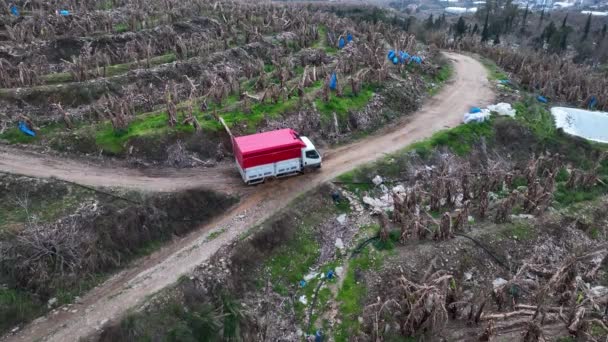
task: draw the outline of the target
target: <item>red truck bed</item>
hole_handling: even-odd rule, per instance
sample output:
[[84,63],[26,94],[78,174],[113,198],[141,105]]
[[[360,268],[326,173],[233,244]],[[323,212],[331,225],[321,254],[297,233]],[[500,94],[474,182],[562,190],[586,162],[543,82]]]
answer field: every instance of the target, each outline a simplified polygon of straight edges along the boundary
[[301,149],[306,146],[298,137],[297,133],[292,129],[282,129],[272,131],[233,138],[233,150],[236,160],[243,169],[290,159],[301,157]]

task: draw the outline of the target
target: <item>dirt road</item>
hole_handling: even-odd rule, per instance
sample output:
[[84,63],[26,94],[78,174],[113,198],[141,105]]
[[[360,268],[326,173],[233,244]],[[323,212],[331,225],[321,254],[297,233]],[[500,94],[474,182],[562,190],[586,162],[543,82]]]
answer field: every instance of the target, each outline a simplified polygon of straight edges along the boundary
[[[474,105],[479,106],[487,104],[493,100],[494,95],[487,81],[486,71],[482,65],[471,57],[448,53],[448,57],[454,62],[454,76],[448,84],[418,112],[360,141],[327,151],[322,171],[267,183],[256,187],[232,210],[181,239],[177,240],[113,277],[86,295],[80,302],[66,311],[60,310],[27,326],[15,335],[4,337],[9,341],[75,341],[82,337],[92,335],[110,320],[119,319],[127,310],[144,302],[146,297],[176,282],[180,276],[187,273],[206,260],[223,245],[232,241],[250,228],[285,206],[297,196],[357,166],[377,159],[386,153],[393,152],[444,128],[458,125],[462,119],[462,114]],[[192,186],[217,184],[224,181],[234,184],[239,179],[232,175],[223,176],[215,171],[210,176],[200,170],[198,175],[193,171],[166,174],[146,174],[141,171],[104,169],[72,163],[65,164],[47,158],[39,160],[29,155],[24,163],[21,158],[15,158],[0,150],[0,171],[11,172],[40,177],[52,176],[91,185],[136,187],[151,190],[167,190]],[[221,235],[210,241],[206,240],[210,231],[222,231]]]

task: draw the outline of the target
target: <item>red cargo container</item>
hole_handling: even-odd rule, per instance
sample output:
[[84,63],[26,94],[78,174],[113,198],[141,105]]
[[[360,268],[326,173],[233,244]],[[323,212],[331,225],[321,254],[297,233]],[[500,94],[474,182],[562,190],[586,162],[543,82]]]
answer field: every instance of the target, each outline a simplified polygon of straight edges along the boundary
[[272,131],[234,138],[233,150],[236,159],[243,170],[248,168],[290,159],[301,158],[301,150],[306,146],[293,129],[281,129]]
[[239,171],[244,181],[249,184],[259,183],[270,177],[280,177],[299,173],[305,168],[319,168],[321,163],[321,157],[310,140],[305,137],[301,137],[292,129],[282,129],[278,130],[233,138],[233,150]]

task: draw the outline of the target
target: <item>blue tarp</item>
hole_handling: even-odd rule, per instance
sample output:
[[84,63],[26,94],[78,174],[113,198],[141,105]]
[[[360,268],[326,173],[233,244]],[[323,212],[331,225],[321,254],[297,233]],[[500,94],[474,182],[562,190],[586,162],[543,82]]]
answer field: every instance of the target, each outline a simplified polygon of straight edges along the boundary
[[352,42],[353,38],[351,34],[349,33],[347,36],[347,42],[350,42],[348,43]]
[[340,49],[344,48],[345,44],[345,40],[342,36],[339,40],[339,47]]
[[422,62],[422,58],[418,56],[413,56],[410,58],[410,62],[413,62],[417,64],[421,64]]
[[330,76],[330,81],[329,86],[331,90],[335,90],[337,87],[337,77],[335,73],[332,73],[331,78]]
[[19,17],[20,16],[19,9],[14,5],[13,4],[10,8],[10,12],[15,16]]
[[468,112],[471,113],[480,113],[481,111],[482,110],[478,107],[471,107],[470,111]]
[[36,135],[36,133],[30,129],[29,128],[25,122],[21,121],[19,121],[18,126],[19,130],[25,134],[30,136],[35,137]]
[[537,101],[544,103],[548,103],[547,97],[546,99],[544,96],[539,95],[538,97],[537,95]]
[[597,100],[595,96],[592,96],[589,102],[588,108],[593,109],[597,104]]
[[62,16],[69,16],[70,14],[71,13],[67,10],[59,10],[57,13]]

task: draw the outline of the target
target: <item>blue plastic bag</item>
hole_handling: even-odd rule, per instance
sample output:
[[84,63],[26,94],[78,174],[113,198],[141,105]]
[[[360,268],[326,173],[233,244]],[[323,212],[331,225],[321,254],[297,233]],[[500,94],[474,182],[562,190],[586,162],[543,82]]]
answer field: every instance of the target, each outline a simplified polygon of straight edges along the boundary
[[342,36],[339,40],[339,47],[340,49],[344,48],[345,44],[345,41],[343,37]]
[[19,130],[25,134],[30,136],[35,137],[36,135],[36,133],[29,128],[24,121],[19,121],[18,126]]
[[62,16],[69,16],[70,14],[71,13],[67,10],[59,10],[57,13]]
[[400,56],[404,64],[410,57],[410,55],[406,52],[401,51],[400,54]]
[[482,110],[478,107],[471,107],[471,108],[469,112],[469,113],[473,114],[474,113],[480,113],[481,111]]
[[330,81],[329,86],[331,90],[335,90],[337,87],[337,77],[335,73],[332,73],[331,78],[330,76]]
[[351,34],[349,33],[348,32],[347,38],[347,42],[350,42],[348,43],[352,42],[353,38]]
[[393,64],[397,65],[398,64],[399,64],[400,61],[398,57],[395,56],[395,58],[394,56],[392,60]]
[[333,270],[329,270],[327,273],[327,279],[332,279],[334,278],[334,274]]
[[13,4],[10,8],[10,10],[11,14],[12,14],[17,17],[21,16],[20,15],[19,9],[14,5]]
[[395,56],[395,52],[394,50],[390,50],[388,53],[387,58],[388,56],[388,59],[392,61],[393,60]]
[[541,102],[542,103],[548,103],[547,97],[546,99],[544,96],[539,95],[538,97],[537,95],[537,101]]
[[304,288],[305,287],[307,283],[306,281],[302,279],[303,280],[300,280],[299,284],[301,288]]
[[592,96],[589,102],[589,108],[592,109],[597,105],[597,100],[595,96]]
[[422,62],[422,58],[418,56],[413,56],[409,59],[411,60],[409,61],[417,64],[421,64]]
[[323,340],[323,335],[321,331],[319,330],[317,330],[315,334],[315,342],[322,342]]

